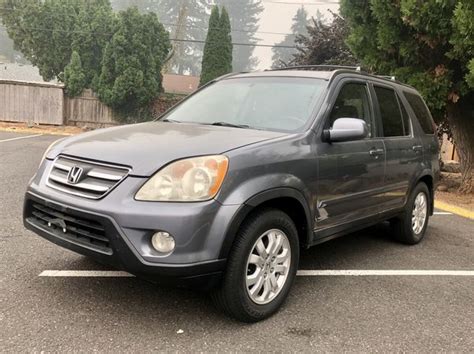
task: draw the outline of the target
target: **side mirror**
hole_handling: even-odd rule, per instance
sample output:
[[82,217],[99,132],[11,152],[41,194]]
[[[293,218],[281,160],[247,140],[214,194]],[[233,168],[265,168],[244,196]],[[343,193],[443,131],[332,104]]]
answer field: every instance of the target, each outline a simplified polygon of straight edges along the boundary
[[368,135],[368,129],[367,125],[365,121],[361,119],[351,118],[339,118],[334,121],[332,128],[324,130],[324,140],[330,142],[338,142],[358,140],[365,139]]

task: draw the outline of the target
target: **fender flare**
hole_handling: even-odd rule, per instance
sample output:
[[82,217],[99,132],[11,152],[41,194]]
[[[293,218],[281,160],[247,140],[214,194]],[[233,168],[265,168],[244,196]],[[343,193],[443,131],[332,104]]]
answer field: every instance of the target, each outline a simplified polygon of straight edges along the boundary
[[437,179],[434,175],[432,171],[428,169],[424,169],[417,175],[415,179],[415,183],[411,186],[410,190],[410,194],[415,186],[419,183],[421,179],[425,177],[429,177],[431,178],[433,182],[433,186],[431,190],[430,191],[431,194],[430,199],[431,199],[430,208],[429,213],[430,211],[430,215],[433,215],[434,209],[434,197],[437,183]]
[[241,224],[250,213],[258,206],[265,202],[284,197],[291,198],[299,202],[304,210],[305,214],[307,234],[305,236],[306,240],[305,244],[310,245],[313,237],[313,229],[311,223],[312,215],[307,201],[303,194],[294,188],[284,187],[278,187],[261,192],[251,197],[244,202],[234,215],[226,230],[224,241],[221,247],[219,258],[227,258],[235,239],[238,230]]

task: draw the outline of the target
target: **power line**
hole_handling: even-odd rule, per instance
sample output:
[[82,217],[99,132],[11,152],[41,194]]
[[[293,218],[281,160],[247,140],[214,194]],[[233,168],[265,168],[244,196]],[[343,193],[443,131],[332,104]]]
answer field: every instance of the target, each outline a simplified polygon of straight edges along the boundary
[[[292,33],[284,32],[262,31],[256,31],[240,29],[232,29],[231,27],[231,32],[251,33],[256,34],[284,35],[295,35]],[[268,0],[264,1],[264,0],[259,1],[278,4],[301,5],[308,5],[331,4],[339,4],[339,2],[330,1],[326,2],[304,3],[300,3],[284,2]],[[211,28],[208,27],[203,27],[190,24],[186,24],[182,27],[202,29],[207,31]],[[174,23],[163,22],[159,22],[165,26],[178,27],[181,26]],[[10,8],[0,7],[0,10],[13,11],[15,9]]]
[[[87,34],[95,34],[93,35],[102,34],[112,34],[114,33],[98,32],[88,31],[66,30],[46,28],[32,27],[25,27],[30,30],[42,31],[53,32],[55,31],[68,34],[72,33]],[[296,49],[296,46],[275,45],[267,44],[245,43],[232,42],[232,45],[239,46],[262,47],[279,48]],[[174,38],[170,38],[170,41],[178,42],[199,43],[206,43],[206,40],[182,39]],[[7,33],[6,28],[0,28],[3,31]]]
[[[247,33],[262,34],[283,35],[293,35],[293,33],[278,32],[260,31],[241,30],[237,29],[231,29],[231,32],[240,32]],[[185,25],[182,27],[194,28],[206,30],[206,31],[212,28],[193,25]],[[160,22],[164,25],[167,26],[171,26],[178,27],[179,25],[171,23]]]
[[[281,35],[293,35],[293,33],[282,32],[262,31],[255,31],[240,29],[232,29],[231,27],[231,32],[251,33],[256,34],[260,34]],[[202,29],[206,31],[207,31],[211,28],[207,27],[203,27],[190,24],[186,24],[182,27],[191,28]],[[163,26],[168,26],[178,27],[181,26],[174,23],[160,22]],[[1,8],[0,6],[0,10],[13,11],[14,11],[14,9],[8,8]]]
[[[295,49],[298,47],[294,46],[277,45],[263,44],[241,43],[237,43],[233,42],[232,45],[243,46],[260,47],[281,48]],[[204,40],[200,40],[180,39],[170,39],[171,41],[180,42],[202,43],[206,43],[206,41]]]

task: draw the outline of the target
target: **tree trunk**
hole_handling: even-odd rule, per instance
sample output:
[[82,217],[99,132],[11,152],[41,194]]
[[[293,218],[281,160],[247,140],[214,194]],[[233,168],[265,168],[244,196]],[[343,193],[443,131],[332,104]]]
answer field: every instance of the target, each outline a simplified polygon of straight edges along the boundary
[[447,106],[447,119],[452,132],[454,141],[460,160],[462,174],[462,178],[459,192],[464,193],[474,193],[474,97],[473,93],[462,98],[456,103],[449,103]]

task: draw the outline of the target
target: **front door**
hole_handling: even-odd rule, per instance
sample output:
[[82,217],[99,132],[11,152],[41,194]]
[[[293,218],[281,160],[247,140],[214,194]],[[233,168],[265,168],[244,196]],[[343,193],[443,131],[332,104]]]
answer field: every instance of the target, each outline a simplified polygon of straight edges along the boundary
[[325,238],[326,230],[330,232],[339,226],[345,228],[348,223],[379,212],[380,202],[380,197],[383,191],[385,156],[385,149],[382,139],[376,137],[376,131],[373,108],[370,97],[370,92],[366,83],[361,81],[346,81],[340,83],[337,97],[326,118],[324,128],[330,128],[337,118],[357,118],[362,119],[367,123],[370,133],[366,139],[356,141],[323,143],[318,144],[317,151],[319,168],[317,202],[316,208],[317,214],[315,231],[321,231],[320,236]]

